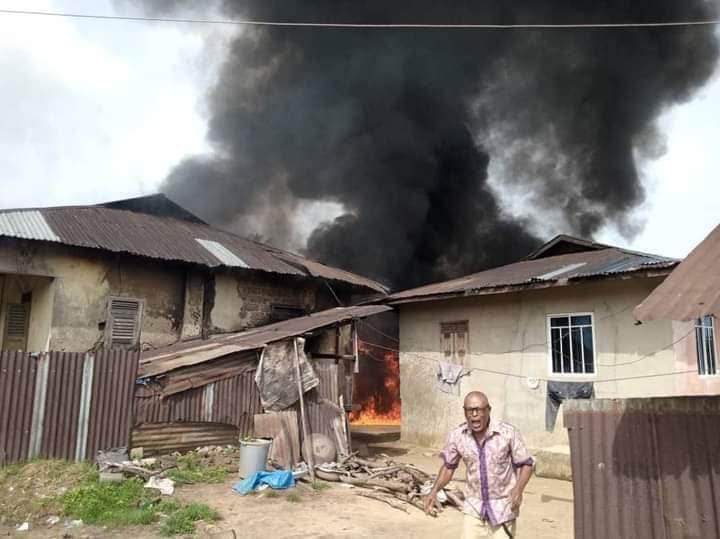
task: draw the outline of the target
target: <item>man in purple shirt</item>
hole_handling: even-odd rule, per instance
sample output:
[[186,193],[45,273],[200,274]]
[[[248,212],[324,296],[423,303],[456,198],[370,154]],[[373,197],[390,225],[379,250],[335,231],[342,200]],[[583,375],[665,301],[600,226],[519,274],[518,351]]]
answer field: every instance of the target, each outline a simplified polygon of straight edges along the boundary
[[451,432],[441,455],[443,462],[432,490],[425,500],[425,510],[429,513],[435,505],[437,493],[449,483],[462,459],[467,470],[467,484],[465,492],[463,538],[489,537],[500,538],[518,538],[517,519],[524,490],[531,476],[534,460],[528,451],[519,432],[510,424],[490,418],[491,407],[485,394],[475,391],[468,394],[464,401],[464,413],[467,421]]

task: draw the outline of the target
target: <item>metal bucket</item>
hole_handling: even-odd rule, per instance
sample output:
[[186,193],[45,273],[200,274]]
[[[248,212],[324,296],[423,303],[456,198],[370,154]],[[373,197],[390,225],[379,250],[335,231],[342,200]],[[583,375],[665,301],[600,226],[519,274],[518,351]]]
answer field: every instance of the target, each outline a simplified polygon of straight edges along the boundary
[[272,443],[272,439],[256,439],[252,440],[240,440],[239,473],[241,478],[245,478],[256,472],[265,470],[270,447]]

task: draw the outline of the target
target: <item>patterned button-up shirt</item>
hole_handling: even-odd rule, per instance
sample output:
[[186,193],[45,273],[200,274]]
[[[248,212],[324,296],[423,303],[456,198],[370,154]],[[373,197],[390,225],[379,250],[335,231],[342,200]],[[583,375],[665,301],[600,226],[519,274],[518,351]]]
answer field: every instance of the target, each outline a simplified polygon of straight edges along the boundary
[[529,453],[519,432],[511,424],[491,419],[483,438],[479,442],[465,423],[451,432],[441,455],[446,467],[452,470],[456,469],[462,458],[467,469],[467,485],[465,491],[464,512],[478,518],[488,521],[495,526],[517,518],[517,513],[512,511],[510,493],[517,482],[516,473],[518,467],[534,464],[534,459]]

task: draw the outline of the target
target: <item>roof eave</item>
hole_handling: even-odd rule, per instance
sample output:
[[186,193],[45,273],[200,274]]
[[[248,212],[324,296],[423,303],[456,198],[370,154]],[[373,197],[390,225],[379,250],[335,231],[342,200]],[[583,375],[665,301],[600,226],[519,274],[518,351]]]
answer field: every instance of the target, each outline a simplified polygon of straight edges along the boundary
[[385,302],[389,305],[398,305],[412,303],[419,303],[467,297],[501,294],[559,287],[578,284],[585,281],[602,280],[626,280],[632,278],[650,278],[667,276],[675,266],[666,268],[646,269],[606,275],[598,275],[580,276],[561,279],[543,281],[472,289],[446,293],[395,299],[390,299]]

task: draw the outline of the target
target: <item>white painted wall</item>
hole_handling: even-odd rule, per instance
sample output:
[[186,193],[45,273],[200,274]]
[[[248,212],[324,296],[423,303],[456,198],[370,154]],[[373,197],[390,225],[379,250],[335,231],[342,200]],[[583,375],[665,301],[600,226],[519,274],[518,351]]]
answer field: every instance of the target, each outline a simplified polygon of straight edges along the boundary
[[[586,379],[595,382],[595,393],[597,398],[676,395],[720,392],[719,378],[700,380],[696,373],[649,377],[653,375],[682,372],[695,369],[693,325],[660,321],[635,325],[631,311],[663,278],[633,279],[597,281],[539,290],[400,305],[400,348],[402,415],[402,435],[405,440],[432,446],[441,446],[447,433],[463,421],[462,398],[470,390],[481,390],[487,394],[493,407],[493,415],[517,425],[532,445],[542,446],[566,443],[567,436],[562,424],[562,409],[553,433],[545,432],[546,380],[551,377],[548,348],[547,315],[574,312],[593,312],[596,349],[596,374],[585,378],[562,378],[570,380]],[[497,372],[475,372],[461,380],[461,395],[457,397],[442,393],[435,388],[436,360],[440,360],[440,322],[469,320],[469,353],[465,359],[465,366]],[[532,388],[527,378],[541,379],[537,388]],[[639,376],[645,377],[622,381],[613,379]]]

